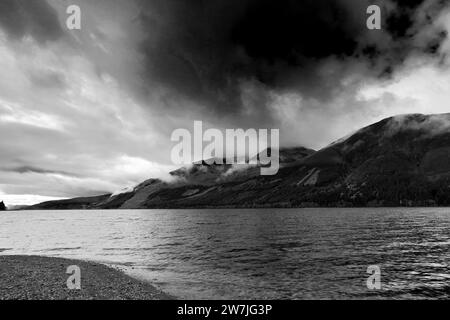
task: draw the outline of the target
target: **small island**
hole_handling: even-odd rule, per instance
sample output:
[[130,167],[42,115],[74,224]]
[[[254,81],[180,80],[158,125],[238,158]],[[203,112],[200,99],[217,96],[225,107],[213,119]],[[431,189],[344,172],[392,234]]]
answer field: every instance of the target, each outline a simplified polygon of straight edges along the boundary
[[7,209],[3,201],[1,201],[0,204],[0,211],[6,211]]

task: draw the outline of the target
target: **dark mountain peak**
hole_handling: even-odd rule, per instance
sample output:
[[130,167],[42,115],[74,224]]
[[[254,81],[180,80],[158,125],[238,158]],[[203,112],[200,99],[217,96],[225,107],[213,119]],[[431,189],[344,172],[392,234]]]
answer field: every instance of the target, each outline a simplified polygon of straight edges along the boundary
[[333,163],[343,160],[353,167],[360,164],[368,159],[392,156],[403,156],[409,158],[420,158],[432,150],[450,146],[450,114],[436,114],[432,115],[414,114],[405,114],[384,119],[376,123],[363,128],[333,143],[310,157],[309,161],[319,158],[321,159],[333,157]]
[[445,113],[443,114],[434,114],[430,115],[418,114],[407,114],[390,117],[356,131],[350,135],[339,140],[332,144],[332,146],[353,143],[361,139],[374,138],[378,140],[382,139],[391,138],[394,136],[404,134],[415,135],[419,138],[429,138],[437,135],[450,133],[450,113]]
[[0,201],[0,211],[5,211],[7,209],[3,201]]

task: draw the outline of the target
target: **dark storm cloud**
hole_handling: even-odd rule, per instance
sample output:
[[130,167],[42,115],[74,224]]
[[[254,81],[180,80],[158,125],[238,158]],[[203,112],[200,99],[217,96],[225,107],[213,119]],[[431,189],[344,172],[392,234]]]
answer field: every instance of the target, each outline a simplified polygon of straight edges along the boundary
[[[172,94],[188,98],[211,108],[214,112],[232,114],[240,111],[242,107],[242,82],[251,81],[260,89],[259,98],[264,100],[269,90],[298,92],[305,97],[320,100],[329,99],[341,86],[339,77],[346,74],[325,75],[319,71],[329,59],[335,59],[341,67],[357,62],[368,65],[370,74],[366,77],[389,77],[412,52],[418,50],[424,53],[436,53],[446,34],[438,31],[430,42],[418,45],[415,37],[422,27],[429,26],[436,13],[445,5],[446,1],[420,0],[363,1],[359,0],[276,0],[216,0],[200,1],[153,0],[141,2],[142,10],[140,21],[149,35],[140,47],[145,59],[144,76],[149,88],[161,85],[172,90]],[[371,31],[366,28],[366,8],[373,3],[382,6],[383,31]],[[427,19],[418,19],[418,13],[427,4]],[[265,104],[260,104],[262,112]]]
[[[386,28],[391,34],[394,38],[402,38],[406,36],[408,31],[412,28],[415,22],[414,15],[417,9],[427,1],[425,0],[392,0],[397,5],[397,9],[389,13],[386,20]],[[436,5],[440,7],[445,4],[446,0],[439,0],[435,1]]]
[[47,41],[52,41],[56,40],[62,36],[63,31],[59,22],[57,14],[53,7],[48,4],[46,0],[0,0],[0,25],[7,33],[11,38],[20,39],[27,35],[31,36],[39,42],[43,43]]

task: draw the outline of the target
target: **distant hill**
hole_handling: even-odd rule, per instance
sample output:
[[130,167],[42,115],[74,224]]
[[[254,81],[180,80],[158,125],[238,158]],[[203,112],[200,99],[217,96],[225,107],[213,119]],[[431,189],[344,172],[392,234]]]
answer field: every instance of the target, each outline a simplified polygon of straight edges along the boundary
[[97,204],[110,198],[110,195],[102,195],[100,196],[86,197],[69,199],[65,200],[61,200],[49,201],[41,203],[37,205],[26,207],[27,210],[61,210],[84,209],[88,209],[97,205]]
[[388,118],[360,130],[318,151],[302,148],[280,149],[280,170],[276,176],[259,176],[259,168],[250,166],[213,165],[209,166],[203,163],[198,163],[171,173],[175,181],[170,183],[155,179],[148,180],[132,189],[120,194],[60,201],[54,201],[30,207],[34,209],[67,209],[90,208],[95,209],[172,208],[238,207],[245,208],[257,207],[374,206],[450,206],[450,114],[430,115],[412,114]]

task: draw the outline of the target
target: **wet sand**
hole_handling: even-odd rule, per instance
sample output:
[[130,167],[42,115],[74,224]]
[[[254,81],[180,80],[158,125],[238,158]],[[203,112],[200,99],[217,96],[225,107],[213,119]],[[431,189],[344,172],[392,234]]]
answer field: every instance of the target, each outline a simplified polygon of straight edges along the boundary
[[[77,260],[31,256],[0,256],[0,300],[166,300],[174,298],[157,289],[153,286],[130,277],[118,270],[101,264]],[[74,265],[79,266],[81,273],[81,289],[70,290],[67,285],[67,280],[72,275],[66,273],[68,267]]]

